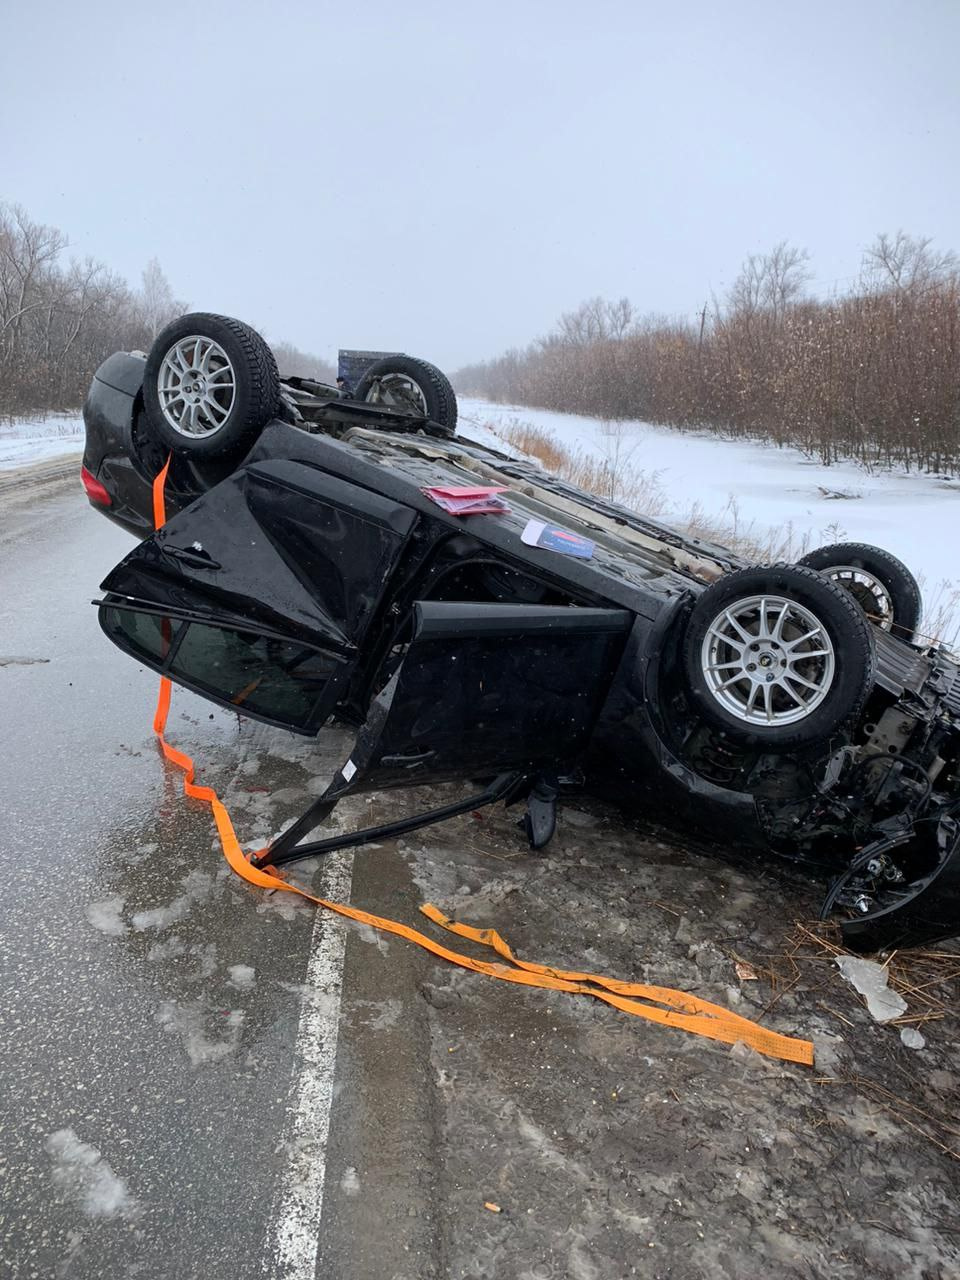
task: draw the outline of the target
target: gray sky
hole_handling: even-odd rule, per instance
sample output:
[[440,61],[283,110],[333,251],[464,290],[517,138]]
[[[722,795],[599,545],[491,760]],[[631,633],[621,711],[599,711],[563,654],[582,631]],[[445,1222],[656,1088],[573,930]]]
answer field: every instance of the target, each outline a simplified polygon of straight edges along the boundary
[[339,345],[408,350],[450,369],[532,339],[588,295],[629,296],[641,310],[688,314],[728,286],[744,257],[785,238],[810,250],[818,291],[845,286],[877,231],[904,229],[960,251],[960,0],[888,0],[647,3],[643,0],[353,0],[256,4],[239,1],[0,0],[0,197],[65,230],[76,254],[97,256],[136,284],[148,258],[157,255],[177,295],[199,308],[234,314],[268,333],[329,357]]

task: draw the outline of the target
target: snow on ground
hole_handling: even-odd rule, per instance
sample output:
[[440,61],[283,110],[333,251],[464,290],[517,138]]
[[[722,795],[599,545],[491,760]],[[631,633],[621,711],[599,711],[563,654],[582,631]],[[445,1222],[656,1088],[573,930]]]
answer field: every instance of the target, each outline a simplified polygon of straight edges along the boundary
[[[549,430],[565,447],[608,460],[616,453],[631,467],[656,474],[678,520],[695,504],[722,523],[724,512],[735,501],[740,527],[752,524],[755,532],[791,526],[796,539],[808,538],[810,548],[837,541],[867,542],[882,546],[903,560],[922,581],[928,613],[935,613],[960,585],[956,544],[960,520],[960,480],[915,473],[868,471],[849,461],[826,466],[796,450],[747,440],[724,440],[707,433],[687,433],[639,421],[610,425],[593,418],[460,398],[460,431],[473,439],[477,425],[496,429],[517,420]],[[850,496],[842,498],[826,496],[839,493]]]
[[84,439],[82,418],[79,413],[47,415],[39,418],[10,421],[0,420],[0,471],[10,470],[63,455],[70,455],[82,452]]
[[[497,450],[512,457],[523,457],[521,453],[515,449],[487,424],[494,421],[493,416],[486,411],[498,411],[503,407],[481,401],[467,400],[458,397],[458,432],[477,443]],[[506,421],[519,416],[519,410],[510,414]]]

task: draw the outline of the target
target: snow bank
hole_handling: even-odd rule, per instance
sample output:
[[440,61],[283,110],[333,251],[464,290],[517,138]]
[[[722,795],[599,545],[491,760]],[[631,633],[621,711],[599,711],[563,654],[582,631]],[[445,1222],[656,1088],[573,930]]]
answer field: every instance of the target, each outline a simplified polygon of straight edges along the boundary
[[495,430],[517,419],[548,430],[566,447],[606,460],[615,456],[657,477],[677,520],[698,503],[707,515],[720,517],[734,499],[741,520],[759,530],[792,527],[796,538],[809,537],[811,548],[837,541],[869,542],[884,547],[903,560],[921,580],[928,614],[937,612],[960,585],[955,545],[960,515],[960,481],[916,473],[867,471],[849,461],[826,466],[794,449],[741,440],[723,440],[707,433],[686,433],[638,421],[610,424],[593,418],[460,398],[461,431],[472,438],[475,423]]
[[82,452],[84,440],[83,418],[78,414],[55,414],[38,418],[6,422],[0,420],[0,471],[10,470],[59,456],[68,456]]

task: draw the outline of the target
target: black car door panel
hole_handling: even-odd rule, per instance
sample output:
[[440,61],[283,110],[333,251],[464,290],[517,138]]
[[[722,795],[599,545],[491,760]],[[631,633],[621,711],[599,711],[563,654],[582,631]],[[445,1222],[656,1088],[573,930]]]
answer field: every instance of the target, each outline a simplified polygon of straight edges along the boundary
[[398,503],[300,463],[276,459],[242,468],[176,515],[121,562],[101,585],[106,592],[156,605],[201,612],[295,634],[306,641],[349,654],[361,644],[380,601],[386,583],[417,520],[416,513]]
[[416,785],[416,781],[482,775],[507,769],[558,766],[575,761],[585,747],[621,657],[634,616],[628,610],[474,603],[420,602],[414,608],[414,636],[400,664],[374,702],[358,740],[353,762],[375,786]]

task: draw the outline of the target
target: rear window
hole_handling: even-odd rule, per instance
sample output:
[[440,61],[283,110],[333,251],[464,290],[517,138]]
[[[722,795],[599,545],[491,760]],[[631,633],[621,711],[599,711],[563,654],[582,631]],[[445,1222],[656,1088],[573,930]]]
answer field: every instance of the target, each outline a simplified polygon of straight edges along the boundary
[[144,659],[149,665],[243,713],[300,729],[312,728],[318,704],[341,664],[332,656],[302,643],[249,631],[178,620],[128,609],[102,606],[101,619],[104,630],[122,648]]

